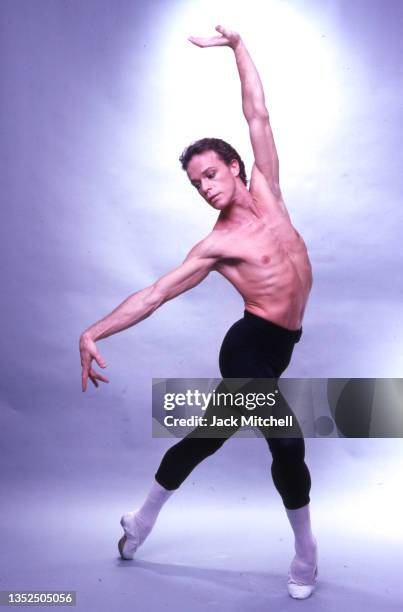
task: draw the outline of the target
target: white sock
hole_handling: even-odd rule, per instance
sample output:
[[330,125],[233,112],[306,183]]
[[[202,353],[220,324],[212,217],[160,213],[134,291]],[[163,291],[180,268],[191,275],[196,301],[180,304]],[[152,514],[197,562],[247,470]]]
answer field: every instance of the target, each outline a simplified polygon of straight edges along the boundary
[[140,509],[135,513],[135,521],[139,532],[140,544],[143,542],[150,532],[156,521],[158,515],[163,505],[174,492],[174,490],[168,490],[163,487],[155,480],[154,483]]
[[286,509],[287,515],[295,536],[295,550],[296,554],[290,566],[290,571],[292,578],[303,584],[312,584],[314,572],[317,564],[317,545],[311,529],[310,512],[309,504],[300,508],[292,510]]

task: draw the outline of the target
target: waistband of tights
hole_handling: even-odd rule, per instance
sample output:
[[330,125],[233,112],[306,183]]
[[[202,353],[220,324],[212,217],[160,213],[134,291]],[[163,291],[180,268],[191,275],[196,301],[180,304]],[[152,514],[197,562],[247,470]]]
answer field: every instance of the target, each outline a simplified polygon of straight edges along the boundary
[[303,328],[296,330],[291,330],[283,327],[275,323],[257,315],[256,315],[245,309],[244,312],[244,318],[249,321],[256,326],[263,330],[275,332],[280,335],[285,339],[289,339],[295,343],[299,342],[302,335]]

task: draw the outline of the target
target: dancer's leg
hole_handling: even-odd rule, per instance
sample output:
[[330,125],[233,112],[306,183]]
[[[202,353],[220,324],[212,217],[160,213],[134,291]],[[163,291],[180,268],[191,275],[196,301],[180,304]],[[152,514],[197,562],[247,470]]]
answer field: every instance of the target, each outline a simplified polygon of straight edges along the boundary
[[[289,438],[266,438],[273,457],[271,469],[273,481],[282,498],[288,518],[293,530],[295,538],[295,555],[291,563],[289,571],[288,589],[289,593],[293,598],[304,599],[310,596],[313,591],[317,573],[317,550],[316,541],[312,534],[309,509],[311,480],[308,468],[304,460],[305,452],[305,446],[303,437]],[[285,415],[291,411],[285,400],[282,396],[277,408],[284,411]]]
[[[281,392],[272,411],[265,408],[254,411],[259,416],[266,417],[272,415],[278,418],[290,415],[294,416],[294,428],[286,433],[291,437],[282,437],[281,431],[274,432],[269,428],[259,428],[267,441],[273,458],[271,470],[274,484],[281,496],[294,533],[296,554],[290,568],[288,589],[291,596],[297,598],[307,598],[312,592],[317,570],[317,556],[316,541],[312,534],[309,509],[311,480],[309,470],[304,460],[305,450],[304,440],[297,419]],[[260,379],[271,379],[274,385],[290,361],[294,345],[299,339],[300,334],[286,330],[252,315],[246,311],[244,316],[249,326],[239,326],[235,333],[223,345],[220,356],[223,362],[226,377],[248,376],[257,378],[253,384],[257,391],[264,391],[269,382]],[[242,344],[244,350],[238,350]]]
[[[198,427],[172,447],[166,452],[155,475],[156,481],[168,490],[173,490],[178,488],[190,474],[196,466],[209,456],[215,453],[224,443],[230,437],[238,430],[238,426],[229,426],[224,429],[211,425],[214,416],[219,417],[228,417],[232,414],[239,416],[238,412],[229,407],[216,406],[211,399],[204,415],[208,425]],[[222,381],[215,390],[216,394],[229,392],[227,388]]]
[[143,504],[136,514],[136,518],[141,528],[140,543],[141,544],[153,526],[162,507],[172,494],[174,491],[167,490],[155,481],[152,486]]
[[225,438],[199,438],[188,435],[167,450],[155,475],[155,480],[165,488],[172,491],[177,489],[184,481],[198,464],[208,457],[216,452],[225,442]]
[[[304,460],[305,454],[305,444],[297,420],[295,422],[292,435],[301,436],[289,438],[281,437],[281,431],[276,432],[277,437],[269,437],[268,431],[261,430],[266,437],[272,456],[271,472],[275,486],[282,498],[295,538],[295,549],[296,553],[291,563],[289,571],[288,590],[290,595],[295,598],[304,599],[310,596],[313,591],[317,572],[317,552],[316,541],[312,534],[309,509],[311,480],[308,468]],[[275,414],[277,418],[293,414],[284,397],[280,393],[276,407]]]
[[290,572],[293,579],[304,583],[308,583],[312,582],[313,573],[316,567],[316,541],[312,533],[310,515],[310,505],[308,504],[296,509],[285,509],[295,537],[295,549],[296,555],[291,565]]
[[[182,483],[197,465],[220,448],[228,437],[234,434],[238,427],[229,427],[225,429],[225,437],[217,437],[224,434],[215,427],[198,427],[166,452],[155,475],[155,482],[140,511],[125,514],[120,521],[125,532],[118,545],[122,559],[132,559],[137,549],[144,541],[151,531],[163,504]],[[213,416],[218,415],[217,408],[211,400],[204,415],[208,423],[212,422]],[[217,393],[228,391],[222,382],[216,389]],[[203,437],[207,435],[213,436],[208,438]],[[230,410],[226,411],[228,417]]]
[[125,532],[118,545],[119,551],[123,559],[132,559],[137,549],[144,541],[155,524],[157,517],[162,507],[169,498],[173,492],[165,489],[155,480],[143,504],[139,510],[125,514],[121,519],[121,524]]
[[310,596],[313,591],[316,578],[318,573],[317,566],[317,547],[316,540],[312,533],[310,515],[310,504],[304,506],[296,509],[286,509],[287,515],[295,536],[295,556],[291,564],[289,571],[288,589],[291,596],[300,599],[304,599]]
[[309,471],[304,459],[305,447],[303,438],[268,438],[267,440],[272,456],[272,460],[271,471],[274,485],[281,496],[286,509],[296,509],[308,504],[310,500],[309,495],[311,484],[311,480]]

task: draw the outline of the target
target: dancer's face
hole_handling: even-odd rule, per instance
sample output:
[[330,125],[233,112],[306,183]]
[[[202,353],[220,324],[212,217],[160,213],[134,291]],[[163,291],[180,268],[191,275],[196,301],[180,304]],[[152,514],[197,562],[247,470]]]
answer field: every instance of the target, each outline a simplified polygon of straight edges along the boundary
[[191,158],[187,168],[187,173],[190,180],[200,194],[214,209],[221,210],[232,203],[235,195],[236,187],[236,178],[239,174],[239,163],[234,159],[229,166],[220,158],[215,151],[206,151]]

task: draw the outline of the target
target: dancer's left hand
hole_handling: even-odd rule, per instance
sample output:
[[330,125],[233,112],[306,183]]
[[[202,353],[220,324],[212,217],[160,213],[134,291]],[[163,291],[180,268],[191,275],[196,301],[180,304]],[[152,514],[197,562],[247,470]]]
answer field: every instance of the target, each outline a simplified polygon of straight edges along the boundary
[[221,34],[220,35],[211,37],[196,37],[192,36],[187,39],[197,46],[202,47],[200,48],[215,46],[229,46],[234,50],[241,41],[241,37],[236,31],[229,30],[219,25],[214,29]]

